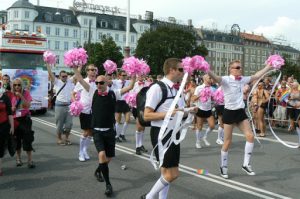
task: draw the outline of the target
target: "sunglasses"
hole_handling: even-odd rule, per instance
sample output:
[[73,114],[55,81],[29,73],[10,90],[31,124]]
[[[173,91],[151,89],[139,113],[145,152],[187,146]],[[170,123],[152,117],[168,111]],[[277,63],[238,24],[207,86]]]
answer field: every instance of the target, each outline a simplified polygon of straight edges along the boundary
[[88,69],[88,71],[96,71],[96,69]]
[[178,68],[176,69],[180,72],[183,72],[185,70],[182,68]]
[[14,87],[18,86],[21,87],[21,84],[13,84]]
[[236,67],[231,69],[235,69],[240,70],[242,68],[239,66]]
[[67,78],[67,76],[60,76],[63,78]]
[[126,77],[128,75],[124,74],[120,76]]
[[95,84],[98,85],[98,84],[103,85],[105,84],[105,81],[98,81],[100,82],[96,81],[95,80]]

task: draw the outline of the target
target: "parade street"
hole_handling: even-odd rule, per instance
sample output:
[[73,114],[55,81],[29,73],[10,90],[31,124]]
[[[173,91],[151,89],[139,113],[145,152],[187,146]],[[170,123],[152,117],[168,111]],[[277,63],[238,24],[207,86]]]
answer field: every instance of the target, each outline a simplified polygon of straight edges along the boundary
[[[260,138],[262,146],[256,140],[252,163],[256,176],[249,176],[241,169],[243,158],[245,140],[239,131],[235,129],[232,146],[229,156],[229,179],[225,180],[219,176],[220,146],[215,143],[217,135],[215,131],[207,137],[212,146],[195,149],[195,133],[190,129],[185,139],[181,144],[180,178],[171,184],[168,198],[175,199],[222,198],[230,199],[271,198],[300,198],[300,149],[290,149],[277,142],[268,130],[266,138]],[[94,146],[90,147],[91,160],[84,162],[79,162],[78,157],[80,128],[78,118],[74,118],[74,124],[71,139],[73,145],[67,146],[58,146],[56,142],[54,114],[51,110],[44,115],[36,115],[32,117],[35,136],[33,159],[37,167],[33,169],[28,169],[26,164],[21,167],[16,167],[15,159],[6,155],[3,161],[3,170],[5,174],[0,180],[0,199],[45,199],[49,198],[62,199],[73,199],[82,198],[86,199],[107,198],[104,194],[105,184],[97,181],[94,176],[94,172],[97,166],[97,154]],[[135,127],[132,121],[127,131],[127,142],[117,143],[116,148],[116,156],[110,164],[110,171],[111,181],[114,191],[113,198],[128,199],[136,199],[149,191],[159,176],[159,172],[155,171],[148,158],[152,148],[150,141],[149,129],[146,129],[145,146],[149,152],[141,156],[135,155]],[[288,133],[286,129],[274,129],[283,140],[296,144],[298,138],[295,133]],[[197,173],[198,168],[208,170],[208,175],[201,175]],[[26,157],[23,151],[23,162],[26,162]],[[126,169],[121,169],[122,165],[126,165]]]

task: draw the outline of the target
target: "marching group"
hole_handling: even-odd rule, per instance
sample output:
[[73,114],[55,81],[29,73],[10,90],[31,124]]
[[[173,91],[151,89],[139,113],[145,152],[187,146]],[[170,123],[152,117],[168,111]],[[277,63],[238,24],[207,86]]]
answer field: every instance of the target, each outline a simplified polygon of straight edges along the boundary
[[[179,86],[184,74],[184,70],[180,59],[170,58],[165,61],[163,67],[164,77],[159,76],[154,80],[149,76],[127,77],[126,71],[120,71],[117,76],[113,75],[97,75],[98,71],[97,67],[91,64],[85,67],[86,79],[81,76],[82,67],[74,68],[74,74],[71,78],[66,71],[60,71],[59,76],[55,77],[49,64],[47,67],[50,78],[56,92],[55,109],[55,116],[57,140],[57,145],[71,145],[70,134],[73,123],[69,108],[72,101],[79,100],[84,107],[79,116],[82,133],[79,143],[78,160],[82,162],[90,159],[88,149],[93,139],[98,154],[98,166],[94,173],[98,181],[106,183],[105,195],[112,196],[113,190],[109,176],[109,169],[108,164],[115,155],[115,142],[126,142],[126,132],[130,119],[130,111],[136,119],[136,154],[140,155],[148,150],[143,145],[145,127],[140,123],[138,115],[140,110],[135,107],[130,107],[125,100],[126,93],[131,92],[137,93],[145,87],[149,87],[146,95],[145,108],[143,112],[144,121],[151,121],[150,137],[154,149],[158,142],[158,135],[164,119],[178,91]],[[264,68],[251,76],[242,76],[241,61],[235,60],[229,64],[229,76],[218,76],[211,71],[199,78],[195,76],[190,78],[171,116],[182,110],[186,116],[190,111],[196,115],[194,126],[196,141],[195,148],[202,148],[202,144],[210,146],[207,137],[215,128],[216,118],[218,121],[218,135],[216,139],[217,144],[222,145],[220,167],[220,173],[223,178],[228,179],[228,153],[232,140],[233,127],[237,126],[244,134],[246,139],[242,169],[249,175],[256,175],[251,166],[251,157],[254,146],[254,136],[245,109],[251,85],[272,68],[268,65]],[[29,110],[31,98],[30,94],[24,87],[21,79],[14,79],[11,83],[9,76],[3,75],[0,96],[0,161],[4,155],[6,148],[11,149],[10,153],[14,154],[12,137],[16,138],[16,166],[22,166],[21,153],[21,148],[26,151],[28,159],[27,164],[29,169],[36,167],[32,160],[32,143],[34,139],[34,134]],[[300,96],[299,85],[291,76],[285,80],[285,76],[278,86],[276,93],[272,95],[271,91],[273,86],[269,77],[259,83],[250,100],[251,109],[259,136],[266,137],[265,115],[276,119],[273,124],[283,126],[288,125],[286,118],[287,113],[290,117],[290,130],[295,129],[300,135],[300,128],[295,126],[299,123],[300,103]],[[160,168],[161,176],[148,193],[141,196],[141,198],[167,198],[170,184],[179,176],[180,144],[176,145],[172,143],[165,154]],[[216,103],[211,96],[203,102],[199,99],[206,88],[214,92],[221,89],[224,94],[224,102]],[[283,99],[286,89],[289,89],[289,97]],[[159,150],[155,148],[155,156],[159,161]],[[208,127],[203,131],[204,122],[208,122]],[[165,137],[162,142],[165,143],[171,134]],[[3,174],[0,162],[0,175]],[[186,107],[195,107],[190,109],[183,109]],[[162,86],[166,87],[166,91],[163,91]],[[125,117],[122,125],[122,115]],[[215,110],[217,118],[212,110]]]

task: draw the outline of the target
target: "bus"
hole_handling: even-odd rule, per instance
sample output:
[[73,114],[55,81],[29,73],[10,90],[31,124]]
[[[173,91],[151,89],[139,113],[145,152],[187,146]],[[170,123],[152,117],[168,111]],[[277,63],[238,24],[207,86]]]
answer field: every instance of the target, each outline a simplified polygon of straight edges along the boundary
[[33,111],[37,111],[42,113],[46,113],[48,106],[48,85],[49,79],[47,70],[43,60],[43,54],[46,49],[47,51],[47,39],[43,34],[34,32],[30,33],[26,31],[20,31],[0,30],[0,66],[2,75],[8,74],[11,80],[18,78],[21,78],[28,91],[29,89],[32,99],[30,110]]

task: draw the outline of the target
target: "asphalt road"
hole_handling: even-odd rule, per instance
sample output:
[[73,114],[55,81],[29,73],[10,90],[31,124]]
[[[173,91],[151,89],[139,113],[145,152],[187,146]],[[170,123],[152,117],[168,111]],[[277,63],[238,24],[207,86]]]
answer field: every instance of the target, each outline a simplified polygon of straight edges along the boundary
[[[265,138],[260,138],[261,146],[256,142],[252,161],[252,165],[257,175],[249,176],[241,169],[245,141],[240,132],[236,129],[234,134],[233,143],[229,155],[229,180],[219,177],[219,165],[220,147],[215,142],[217,136],[216,132],[211,133],[208,139],[212,145],[201,149],[195,149],[195,137],[193,131],[189,130],[186,138],[181,144],[181,173],[179,178],[171,185],[168,198],[173,199],[224,198],[242,199],[259,198],[300,198],[300,149],[290,149],[277,142],[270,134]],[[33,116],[33,127],[35,131],[35,140],[34,147],[36,152],[32,155],[37,166],[33,171],[24,166],[20,167],[15,167],[15,159],[6,155],[3,161],[4,176],[0,177],[0,199],[45,199],[49,198],[64,199],[73,199],[82,198],[86,199],[107,198],[104,194],[105,184],[96,181],[93,174],[97,166],[97,152],[92,144],[90,148],[91,160],[82,163],[78,161],[79,136],[80,131],[78,118],[74,118],[74,125],[71,138],[73,145],[69,146],[58,146],[56,142],[54,118],[54,113],[50,111],[44,115]],[[109,165],[111,180],[114,191],[113,198],[128,199],[138,198],[143,194],[149,191],[160,175],[149,162],[149,154],[152,148],[148,128],[145,133],[145,147],[150,151],[142,156],[135,155],[134,126],[132,122],[127,131],[127,142],[116,145],[116,156]],[[295,133],[287,133],[285,129],[276,129],[280,138],[295,144],[298,139]],[[204,169],[209,171],[208,175],[197,175],[197,169]],[[121,165],[127,165],[127,170],[121,170]],[[26,157],[23,152],[23,162],[26,162]]]

